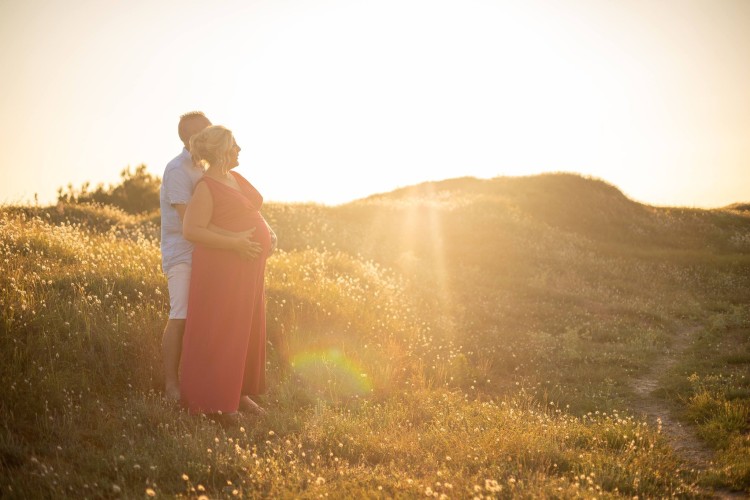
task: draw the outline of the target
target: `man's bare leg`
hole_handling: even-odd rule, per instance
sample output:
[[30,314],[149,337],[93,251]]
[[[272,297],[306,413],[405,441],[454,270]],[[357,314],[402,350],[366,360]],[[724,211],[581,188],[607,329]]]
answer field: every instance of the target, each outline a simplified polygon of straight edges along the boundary
[[185,319],[169,319],[165,328],[162,341],[162,349],[163,365],[165,380],[165,395],[167,399],[176,401],[180,399],[178,372],[181,356],[182,342],[185,326]]

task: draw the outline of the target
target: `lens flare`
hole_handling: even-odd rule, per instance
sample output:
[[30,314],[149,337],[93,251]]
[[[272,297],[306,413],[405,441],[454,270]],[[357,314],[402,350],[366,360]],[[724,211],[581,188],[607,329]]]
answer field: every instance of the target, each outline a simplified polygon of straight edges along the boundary
[[371,377],[364,371],[360,365],[348,357],[338,349],[329,350],[305,351],[295,354],[290,362],[294,371],[306,385],[308,389],[323,397],[344,397],[361,396],[369,393],[373,390]]

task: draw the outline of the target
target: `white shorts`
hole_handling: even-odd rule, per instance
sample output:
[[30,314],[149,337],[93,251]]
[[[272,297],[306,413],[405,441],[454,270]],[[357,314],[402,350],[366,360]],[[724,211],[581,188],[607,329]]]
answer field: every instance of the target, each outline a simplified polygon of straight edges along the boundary
[[169,319],[186,319],[187,315],[189,290],[191,271],[191,264],[183,262],[174,265],[169,268],[166,274],[168,282],[168,288],[170,304],[170,310]]

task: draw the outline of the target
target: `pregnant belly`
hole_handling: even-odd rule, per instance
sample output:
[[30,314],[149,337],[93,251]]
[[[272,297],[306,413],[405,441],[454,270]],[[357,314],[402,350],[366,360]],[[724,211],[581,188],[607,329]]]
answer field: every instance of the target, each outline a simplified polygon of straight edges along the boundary
[[219,220],[212,220],[212,224],[218,228],[227,231],[235,233],[242,232],[254,229],[253,233],[250,237],[252,241],[260,243],[265,253],[270,250],[271,242],[270,232],[263,218],[258,211],[250,214],[245,214],[241,217],[235,217],[231,219]]

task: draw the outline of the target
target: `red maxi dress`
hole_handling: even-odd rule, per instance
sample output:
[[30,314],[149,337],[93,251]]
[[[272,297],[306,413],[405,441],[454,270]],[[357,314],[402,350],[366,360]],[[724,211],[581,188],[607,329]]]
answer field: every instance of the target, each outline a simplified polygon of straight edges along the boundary
[[231,413],[238,410],[239,401],[242,395],[252,396],[265,392],[265,348],[266,340],[264,278],[265,266],[271,243],[270,233],[259,211],[263,200],[259,192],[241,175],[232,171],[240,187],[240,192],[205,175],[199,182],[205,182],[213,198],[212,224],[229,231],[239,232],[255,228],[252,239],[262,245],[262,252],[256,259],[246,260],[233,251],[211,248],[198,244],[194,247],[186,324],[182,347],[180,389],[183,403],[191,413]]

